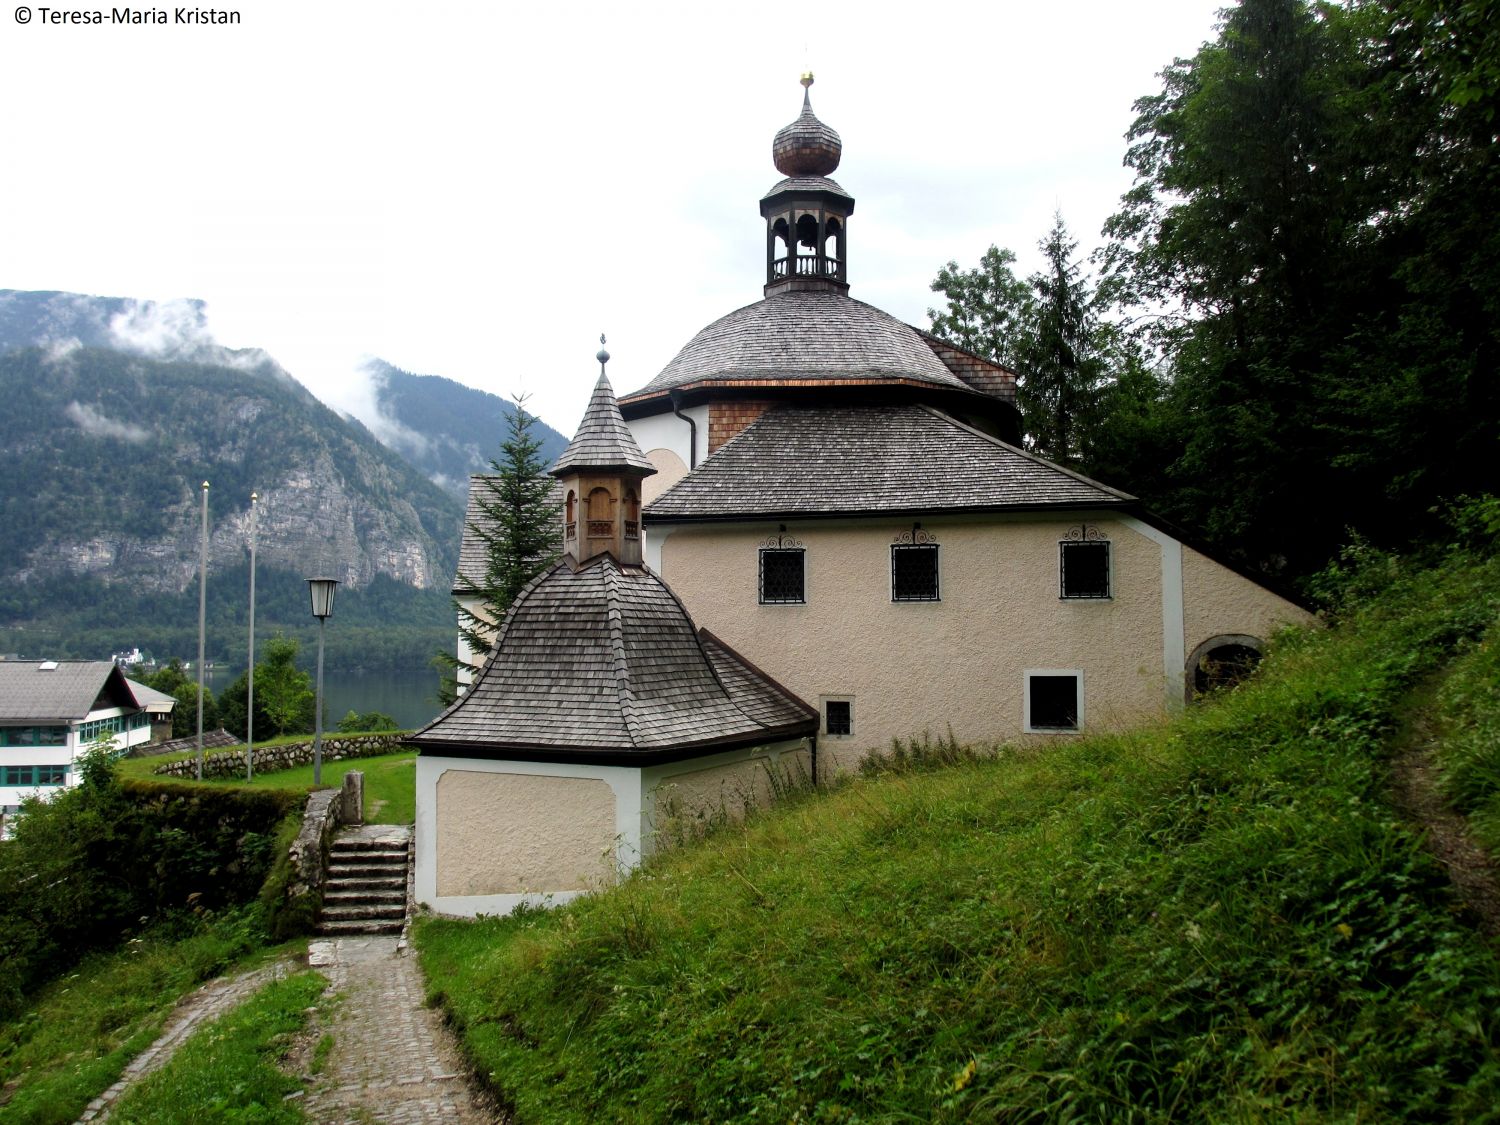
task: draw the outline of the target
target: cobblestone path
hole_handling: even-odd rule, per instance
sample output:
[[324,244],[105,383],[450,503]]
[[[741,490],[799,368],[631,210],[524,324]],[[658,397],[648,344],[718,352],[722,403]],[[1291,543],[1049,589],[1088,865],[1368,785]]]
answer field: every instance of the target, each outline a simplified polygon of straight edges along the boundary
[[294,967],[290,962],[277,962],[237,977],[221,977],[207,983],[183,999],[169,1018],[161,1035],[126,1067],[118,1081],[89,1104],[77,1124],[100,1123],[107,1120],[112,1107],[126,1088],[163,1066],[181,1045],[200,1025],[219,1016],[270,982],[286,977]]
[[311,1120],[332,1125],[415,1125],[440,1122],[474,1125],[500,1120],[471,1094],[458,1050],[437,1012],[424,1007],[424,991],[416,961],[395,935],[360,935],[313,943],[309,962],[329,977],[332,991],[340,997],[330,1029],[335,1041],[322,1072],[309,1089],[303,1105]]

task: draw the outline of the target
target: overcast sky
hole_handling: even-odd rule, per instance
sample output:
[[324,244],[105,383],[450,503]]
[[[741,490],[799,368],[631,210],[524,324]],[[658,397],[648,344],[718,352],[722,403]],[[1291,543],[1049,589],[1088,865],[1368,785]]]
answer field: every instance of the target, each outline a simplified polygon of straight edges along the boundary
[[799,73],[814,70],[813,108],[844,140],[844,160],[834,176],[858,201],[849,229],[851,295],[925,326],[932,277],[950,258],[971,266],[992,242],[1016,250],[1024,274],[1039,264],[1035,247],[1059,207],[1086,252],[1131,179],[1121,163],[1133,99],[1159,90],[1158,71],[1214,35],[1217,0],[859,4],[389,3],[382,0],[243,0],[238,26],[112,25],[106,0],[63,0],[52,11],[102,11],[101,25],[47,24],[33,1],[31,22],[17,23],[11,1],[0,13],[0,288],[53,289],[149,299],[203,298],[220,343],[264,347],[326,402],[367,415],[356,370],[364,354],[508,396],[529,393],[533,412],[570,435],[596,378],[597,334],[608,332],[612,381],[621,394],[642,386],[706,323],[761,296],[764,269],[759,197],[780,178],[769,160],[772,135],[800,112]]

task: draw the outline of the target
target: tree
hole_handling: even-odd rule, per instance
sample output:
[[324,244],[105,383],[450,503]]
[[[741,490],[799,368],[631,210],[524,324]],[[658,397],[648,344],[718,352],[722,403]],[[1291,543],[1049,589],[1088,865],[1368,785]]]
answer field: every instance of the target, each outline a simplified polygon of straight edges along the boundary
[[1290,0],[1245,0],[1225,12],[1218,39],[1166,69],[1161,93],[1139,100],[1126,160],[1137,180],[1108,224],[1107,278],[1122,302],[1159,313],[1149,340],[1170,359],[1170,385],[1156,435],[1174,431],[1181,447],[1153,455],[1169,467],[1152,502],[1253,564],[1305,574],[1323,564],[1350,526],[1385,544],[1420,534],[1440,498],[1499,485],[1496,365],[1500,352],[1500,233],[1492,219],[1500,203],[1493,107],[1499,64],[1490,0],[1369,0],[1343,5]]
[[[510,605],[530,581],[553,564],[559,555],[560,511],[553,493],[554,485],[539,455],[541,443],[532,431],[537,419],[526,410],[526,396],[517,396],[507,419],[507,435],[501,445],[499,458],[491,460],[492,475],[471,479],[471,488],[480,490],[473,499],[479,516],[467,529],[482,542],[486,554],[482,579],[460,572],[458,583],[461,591],[479,599],[474,610],[455,598],[459,632],[472,652],[487,653]],[[440,700],[446,704],[457,698],[457,672],[461,667],[477,673],[479,667],[445,651],[439,653],[435,661],[445,673],[439,689]]]
[[[264,661],[258,661],[255,668],[255,732],[257,739],[312,732],[314,728],[316,701],[310,675],[295,665],[301,647],[296,639],[277,634],[265,644]],[[248,676],[243,672],[221,692],[220,699],[224,728],[243,739],[247,732],[246,720],[248,693]]]
[[1015,254],[991,245],[976,268],[965,272],[953,261],[942,268],[930,288],[947,296],[946,311],[928,310],[932,333],[1017,372],[1017,403],[1022,415],[1025,446],[1037,454],[1062,463],[1077,464],[1086,461],[1085,441],[1093,431],[1095,406],[1108,369],[1107,354],[1112,330],[1099,319],[1094,290],[1075,259],[1077,247],[1059,213],[1049,234],[1038,244],[1046,259],[1045,268],[1023,282],[1014,275]]
[[1074,257],[1078,243],[1071,238],[1059,212],[1051,230],[1039,245],[1046,259],[1045,269],[1028,279],[1033,295],[1017,355],[1017,396],[1026,432],[1028,447],[1038,454],[1063,464],[1079,464],[1084,458],[1083,440],[1091,432],[1099,391],[1107,370],[1101,331],[1092,292]]
[[1012,370],[1018,370],[1020,345],[1032,316],[1032,291],[1030,286],[1016,277],[1012,269],[1016,259],[1013,251],[992,246],[982,255],[978,268],[960,272],[957,261],[949,261],[929,287],[947,298],[946,311],[927,310],[932,333],[970,351],[987,357]]

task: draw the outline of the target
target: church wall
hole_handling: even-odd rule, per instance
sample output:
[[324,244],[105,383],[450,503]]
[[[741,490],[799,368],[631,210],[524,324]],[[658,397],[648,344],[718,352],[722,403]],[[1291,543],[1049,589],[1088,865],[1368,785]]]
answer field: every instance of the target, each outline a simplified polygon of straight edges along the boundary
[[1185,547],[1183,551],[1184,620],[1185,646],[1189,654],[1205,641],[1217,636],[1242,634],[1265,640],[1285,624],[1303,625],[1315,622],[1313,615],[1196,551]]
[[[1181,546],[1132,521],[1087,512],[1066,518],[1010,517],[927,518],[920,524],[939,544],[940,602],[892,602],[890,546],[912,524],[909,519],[789,523],[787,534],[805,545],[806,605],[758,604],[758,547],[777,532],[776,524],[652,527],[662,573],[696,621],[821,712],[829,699],[852,702],[852,733],[818,736],[819,777],[853,767],[870,749],[888,747],[892,738],[951,732],[962,741],[1003,740],[1036,741],[1071,735],[1025,733],[1026,671],[1075,672],[1083,677],[1084,730],[1105,730],[1138,724],[1182,702],[1183,623]],[[1058,542],[1085,520],[1111,541],[1112,595],[1109,599],[1060,599]],[[1213,605],[1231,583],[1192,564],[1194,630],[1240,618]],[[1239,593],[1235,597],[1290,622],[1301,612],[1278,598]],[[1236,582],[1258,590],[1247,580],[1225,571]]]
[[774,801],[779,787],[782,792],[810,783],[813,771],[808,739],[798,739],[645,769],[642,782],[647,796],[643,837],[646,854],[692,836],[707,826],[724,820],[739,821],[752,809],[766,807]]
[[683,413],[694,422],[696,429],[697,452],[695,459],[690,448],[690,429],[689,424],[668,410],[647,416],[630,419],[627,424],[640,449],[649,456],[652,450],[661,449],[669,451],[686,465],[701,464],[708,456],[709,424],[709,405],[703,404],[684,408]]
[[640,860],[642,803],[641,772],[638,768],[457,758],[422,754],[417,758],[415,899],[444,914],[504,913],[523,903],[561,902],[613,882],[617,872],[633,867]]

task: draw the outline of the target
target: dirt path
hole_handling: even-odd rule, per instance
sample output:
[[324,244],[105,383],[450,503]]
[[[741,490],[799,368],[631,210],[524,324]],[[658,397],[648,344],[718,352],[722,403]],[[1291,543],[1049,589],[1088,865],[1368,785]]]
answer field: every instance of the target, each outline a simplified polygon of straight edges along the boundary
[[1482,929],[1493,940],[1500,941],[1500,867],[1471,837],[1465,817],[1451,809],[1441,793],[1439,771],[1433,760],[1435,735],[1420,693],[1393,761],[1393,788],[1397,805],[1405,814],[1425,827],[1427,847],[1444,866],[1465,906],[1472,912]]

